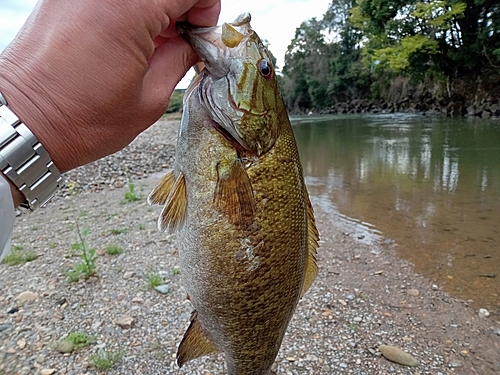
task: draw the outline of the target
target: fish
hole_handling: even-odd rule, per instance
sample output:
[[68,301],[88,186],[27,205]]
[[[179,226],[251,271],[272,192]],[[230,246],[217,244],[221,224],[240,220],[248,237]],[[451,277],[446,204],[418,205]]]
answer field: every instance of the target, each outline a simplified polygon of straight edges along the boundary
[[188,361],[214,353],[224,353],[228,375],[268,375],[280,348],[285,332],[300,299],[312,284],[318,272],[316,260],[319,237],[313,210],[305,184],[297,146],[284,102],[280,94],[272,56],[250,25],[251,15],[245,12],[232,22],[212,27],[199,27],[179,22],[176,29],[199,55],[205,67],[186,90],[173,170],[164,176],[148,196],[148,203],[163,205],[158,220],[158,230],[176,234],[182,283],[194,308],[189,325],[177,349],[177,364],[181,367]]

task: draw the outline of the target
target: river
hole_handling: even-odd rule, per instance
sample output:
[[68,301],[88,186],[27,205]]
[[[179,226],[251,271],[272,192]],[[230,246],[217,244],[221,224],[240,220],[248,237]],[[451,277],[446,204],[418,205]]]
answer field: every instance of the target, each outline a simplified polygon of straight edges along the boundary
[[451,294],[466,300],[471,300],[476,308],[500,309],[500,121],[456,119],[397,114],[389,115],[347,115],[292,118],[307,182],[313,202],[338,213],[341,221],[351,225],[358,240],[395,242],[398,255],[414,263],[415,271],[429,277]]

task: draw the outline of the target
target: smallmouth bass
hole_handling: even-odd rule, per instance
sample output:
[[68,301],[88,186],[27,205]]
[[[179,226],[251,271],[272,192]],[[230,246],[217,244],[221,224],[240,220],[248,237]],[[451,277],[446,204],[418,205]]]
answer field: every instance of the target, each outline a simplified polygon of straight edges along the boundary
[[284,103],[279,92],[270,54],[250,25],[250,14],[240,15],[234,22],[214,27],[197,27],[179,22],[177,29],[196,51],[206,67],[191,84],[184,97],[184,109],[178,137],[174,170],[166,175],[153,190],[148,199],[149,203],[164,205],[158,221],[160,230],[176,231],[183,284],[195,309],[189,326],[178,348],[177,361],[179,366],[193,359],[216,352],[224,352],[229,375],[268,375],[299,299],[312,284],[317,273],[315,257],[319,238],[301,167],[296,143]]

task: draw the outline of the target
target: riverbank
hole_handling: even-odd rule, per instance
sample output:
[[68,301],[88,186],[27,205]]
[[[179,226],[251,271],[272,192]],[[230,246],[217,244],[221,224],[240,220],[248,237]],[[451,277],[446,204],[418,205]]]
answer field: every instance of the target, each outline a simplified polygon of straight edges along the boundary
[[[175,364],[176,348],[187,326],[191,310],[179,277],[175,237],[157,232],[156,221],[160,208],[148,206],[144,198],[173,162],[178,122],[160,121],[134,141],[128,148],[100,161],[73,171],[66,176],[66,186],[48,208],[17,217],[13,243],[22,252],[32,251],[38,258],[22,265],[0,265],[0,367],[4,374],[98,374],[92,363],[92,356],[107,351],[121,354],[121,358],[107,374],[224,374],[222,357],[216,355],[190,362],[180,371]],[[319,274],[316,282],[300,303],[276,361],[276,374],[496,374],[500,372],[500,325],[498,316],[481,317],[466,302],[451,297],[423,276],[415,274],[410,263],[394,256],[397,244],[383,239],[363,244],[354,231],[336,226],[339,217],[324,209],[313,199],[321,242],[318,258]],[[84,242],[88,248],[96,248],[96,277],[68,284],[67,271],[82,261],[74,244]],[[377,347],[381,344],[395,345],[412,354],[421,364],[412,368],[392,363],[381,357]],[[92,337],[94,342],[74,352],[63,354],[54,349],[56,343],[70,333],[80,331]],[[152,275],[159,275],[166,286],[167,294],[161,294],[149,286]],[[21,303],[18,297],[24,292],[31,292],[32,301]],[[110,255],[107,251],[112,245],[123,250],[122,254]],[[132,192],[128,182],[135,184]]]
[[306,114],[317,114],[324,115],[329,114],[378,113],[418,113],[427,116],[437,116],[458,117],[492,119],[500,119],[500,103],[498,99],[494,100],[485,100],[469,103],[460,101],[446,100],[439,100],[423,97],[412,98],[405,97],[394,101],[379,100],[375,101],[362,99],[358,99],[346,102],[340,102],[328,107],[310,110],[296,111],[293,115]]

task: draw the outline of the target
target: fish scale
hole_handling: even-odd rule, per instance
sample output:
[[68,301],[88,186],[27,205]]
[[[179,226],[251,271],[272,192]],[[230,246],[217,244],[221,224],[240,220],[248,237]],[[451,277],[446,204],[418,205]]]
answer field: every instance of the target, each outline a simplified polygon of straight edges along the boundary
[[159,221],[160,230],[176,231],[183,284],[195,309],[190,324],[178,349],[177,360],[180,366],[193,359],[216,352],[224,352],[229,375],[268,375],[299,299],[312,283],[317,273],[315,259],[318,237],[312,209],[305,186],[296,143],[284,104],[278,90],[275,74],[271,74],[271,56],[249,24],[250,15],[241,15],[233,23],[211,28],[199,28],[184,24],[177,28],[205,62],[206,68],[186,92],[183,115],[179,132],[174,170],[166,175],[150,195],[149,202],[164,205]]

